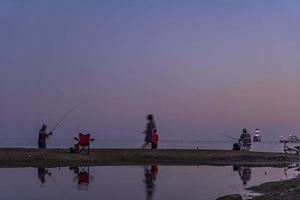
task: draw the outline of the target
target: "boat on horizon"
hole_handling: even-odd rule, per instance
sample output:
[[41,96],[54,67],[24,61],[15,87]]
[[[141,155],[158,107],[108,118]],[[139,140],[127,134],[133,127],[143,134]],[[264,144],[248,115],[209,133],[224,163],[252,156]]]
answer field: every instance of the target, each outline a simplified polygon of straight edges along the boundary
[[260,133],[260,130],[257,128],[255,131],[253,139],[253,142],[261,142],[262,137]]

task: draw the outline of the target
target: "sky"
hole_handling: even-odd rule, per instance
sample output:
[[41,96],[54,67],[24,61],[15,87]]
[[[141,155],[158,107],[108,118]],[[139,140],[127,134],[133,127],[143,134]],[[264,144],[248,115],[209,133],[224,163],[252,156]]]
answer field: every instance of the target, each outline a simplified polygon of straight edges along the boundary
[[278,141],[281,135],[295,134],[300,136],[300,10],[300,2],[296,0],[253,0],[249,1],[231,0],[174,1],[160,0],[147,1],[133,0],[129,1],[107,0],[96,1],[16,0],[2,0],[0,6],[0,137],[32,138],[37,136],[41,123],[47,123],[50,129],[72,106],[79,105],[55,131],[54,137],[60,138],[72,137],[82,131],[91,133],[95,138],[114,139],[144,139],[140,133],[145,127],[147,113],[153,113],[158,127],[161,139],[220,140],[219,132],[237,137],[243,128],[247,128],[252,134],[255,128],[260,128],[264,138]]

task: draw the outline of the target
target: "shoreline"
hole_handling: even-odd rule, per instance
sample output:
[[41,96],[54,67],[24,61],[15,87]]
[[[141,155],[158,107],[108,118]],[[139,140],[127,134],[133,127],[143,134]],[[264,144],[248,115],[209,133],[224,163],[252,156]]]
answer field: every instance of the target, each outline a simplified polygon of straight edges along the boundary
[[149,149],[91,149],[90,155],[86,155],[85,153],[77,154],[71,154],[68,149],[46,149],[20,148],[0,148],[0,168],[11,167],[50,167],[79,166],[128,165],[142,165],[156,163],[160,165],[215,165],[220,166],[237,165],[241,165],[253,167],[274,166],[282,167],[287,165],[287,164],[300,161],[300,156],[292,155],[282,153],[262,152],[247,152],[227,150],[187,149],[157,149],[153,150]]
[[299,186],[300,182],[299,178],[292,178],[292,179],[270,182],[263,183],[257,186],[253,186],[249,188],[246,188],[250,191],[254,191],[253,192],[259,193],[262,195],[253,197],[253,200],[272,200],[293,199],[299,199],[300,197],[300,190]]
[[[260,195],[255,195],[250,199],[255,200],[283,200],[281,199],[288,200],[299,199],[300,197],[300,181],[299,177],[295,177],[297,178],[292,178],[287,180],[283,180],[277,181],[267,182],[260,184],[256,186],[253,186],[246,188],[249,191],[256,193]],[[217,198],[217,200],[242,200],[242,199],[241,195],[237,194],[230,194]]]

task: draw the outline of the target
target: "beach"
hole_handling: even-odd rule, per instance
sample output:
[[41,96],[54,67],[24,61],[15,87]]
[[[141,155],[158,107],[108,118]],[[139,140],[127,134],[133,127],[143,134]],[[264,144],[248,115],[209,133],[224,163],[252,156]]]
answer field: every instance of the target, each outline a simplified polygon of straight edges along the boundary
[[80,154],[71,154],[68,149],[44,149],[22,148],[0,148],[0,167],[51,167],[74,166],[81,166],[124,165],[141,165],[155,163],[162,165],[236,165],[259,166],[283,166],[290,163],[300,161],[300,157],[295,155],[290,155],[282,153],[260,152],[249,152],[225,150],[179,149],[158,149],[154,150],[148,149],[92,149],[89,155],[83,152]]

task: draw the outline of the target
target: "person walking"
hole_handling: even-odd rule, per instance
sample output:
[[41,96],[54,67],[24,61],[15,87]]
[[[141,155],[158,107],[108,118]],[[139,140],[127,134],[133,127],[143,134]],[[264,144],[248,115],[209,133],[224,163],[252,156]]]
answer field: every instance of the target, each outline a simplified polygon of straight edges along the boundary
[[242,150],[246,151],[250,151],[251,147],[251,136],[247,131],[247,129],[243,129],[243,132],[240,137],[239,142],[243,143],[242,144]]
[[141,148],[146,148],[147,145],[152,144],[153,140],[153,135],[155,128],[156,130],[156,125],[154,121],[154,118],[152,114],[149,114],[147,117],[148,122],[146,126],[146,130],[143,132],[145,135],[144,142],[145,142],[142,146]]
[[45,124],[43,124],[41,129],[39,131],[38,143],[38,147],[41,149],[46,149],[46,140],[51,134],[52,136],[52,132],[51,131],[48,135],[46,128],[47,130],[47,125]]

